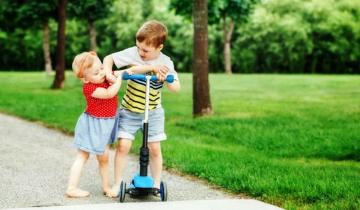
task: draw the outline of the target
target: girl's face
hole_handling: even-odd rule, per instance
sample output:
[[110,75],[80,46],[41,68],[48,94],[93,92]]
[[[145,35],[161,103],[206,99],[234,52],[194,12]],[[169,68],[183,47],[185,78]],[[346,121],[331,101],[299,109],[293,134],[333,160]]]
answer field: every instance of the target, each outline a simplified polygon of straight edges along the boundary
[[102,83],[105,81],[105,72],[103,69],[103,65],[100,59],[96,56],[94,56],[94,61],[92,66],[86,70],[84,77],[85,81],[97,84]]

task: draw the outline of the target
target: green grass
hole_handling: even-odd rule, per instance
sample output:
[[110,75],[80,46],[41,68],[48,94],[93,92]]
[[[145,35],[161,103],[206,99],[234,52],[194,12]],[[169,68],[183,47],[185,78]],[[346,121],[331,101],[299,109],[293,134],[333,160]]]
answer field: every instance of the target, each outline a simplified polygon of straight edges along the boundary
[[[166,111],[166,130],[169,140],[162,143],[164,160],[166,167],[199,177],[238,194],[243,194],[290,209],[360,209],[360,76],[308,75],[210,75],[211,98],[215,114],[213,116],[193,119],[192,114],[191,74],[181,74],[182,92],[175,94],[163,90],[163,105]],[[1,86],[0,93],[0,111],[20,116],[33,121],[38,121],[72,134],[77,118],[85,107],[80,82],[68,74],[64,90],[49,90],[52,79],[41,73],[0,73]],[[134,148],[136,152],[139,140]]]

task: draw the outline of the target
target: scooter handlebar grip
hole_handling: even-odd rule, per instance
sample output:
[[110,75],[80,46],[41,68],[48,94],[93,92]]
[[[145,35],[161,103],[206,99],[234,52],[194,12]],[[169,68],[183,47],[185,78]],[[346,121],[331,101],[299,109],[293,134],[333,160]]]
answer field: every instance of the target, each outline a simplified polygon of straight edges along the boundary
[[[145,81],[146,80],[146,76],[142,74],[138,74],[130,75],[129,73],[125,72],[124,71],[122,78],[124,79],[122,80],[136,79]],[[174,75],[169,75],[166,77],[166,81],[169,83],[172,83],[174,80]],[[156,76],[154,75],[152,75],[150,80],[152,81],[156,81],[158,80]]]
[[130,75],[129,73],[125,72],[124,71],[122,78],[124,79],[122,80],[137,79],[142,80],[146,80],[146,79],[145,75],[138,74],[136,75]]

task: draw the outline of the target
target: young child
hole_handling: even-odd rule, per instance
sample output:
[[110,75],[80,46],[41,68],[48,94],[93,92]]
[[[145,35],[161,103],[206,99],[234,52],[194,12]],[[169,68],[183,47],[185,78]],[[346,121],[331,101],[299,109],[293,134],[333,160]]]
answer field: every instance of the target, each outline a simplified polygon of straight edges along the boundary
[[[104,68],[110,81],[114,79],[111,73],[114,62],[117,68],[131,65],[132,66],[144,65],[141,72],[155,74],[159,77],[159,82],[151,82],[150,92],[149,121],[149,138],[150,164],[151,174],[154,180],[154,188],[160,188],[162,165],[163,162],[160,142],[167,139],[164,130],[164,119],[165,121],[164,111],[161,105],[161,90],[166,75],[170,74],[174,75],[175,81],[166,85],[170,91],[176,92],[180,90],[180,83],[172,61],[169,57],[161,53],[167,36],[167,28],[160,22],[152,20],[145,23],[141,26],[136,35],[136,46],[109,55],[104,58]],[[126,92],[122,100],[120,108],[118,112],[119,116],[119,142],[115,156],[115,183],[111,190],[110,195],[114,197],[118,196],[121,181],[124,168],[126,164],[126,157],[135,138],[135,133],[142,128],[142,122],[144,118],[145,102],[145,82],[138,80],[128,80]]]
[[84,197],[89,196],[90,192],[78,189],[79,180],[83,167],[89,157],[89,153],[96,154],[99,166],[102,182],[102,189],[105,195],[109,195],[108,168],[108,144],[110,143],[112,132],[114,132],[117,106],[117,94],[121,85],[121,76],[123,71],[117,73],[119,77],[117,77],[111,86],[106,80],[105,74],[101,60],[97,56],[95,52],[83,52],[75,57],[72,66],[76,76],[83,81],[83,93],[85,97],[87,105],[85,111],[80,116],[76,125],[74,145],[78,148],[78,153],[74,162],[71,168],[68,186],[66,195],[70,197]]

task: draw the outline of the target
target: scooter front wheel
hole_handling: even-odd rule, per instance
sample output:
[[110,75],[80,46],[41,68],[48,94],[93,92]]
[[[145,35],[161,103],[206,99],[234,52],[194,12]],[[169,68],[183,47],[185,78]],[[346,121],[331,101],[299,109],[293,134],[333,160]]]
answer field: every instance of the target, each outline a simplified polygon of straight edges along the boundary
[[125,198],[126,190],[126,183],[122,181],[120,186],[119,199],[119,200],[121,203],[124,202]]

